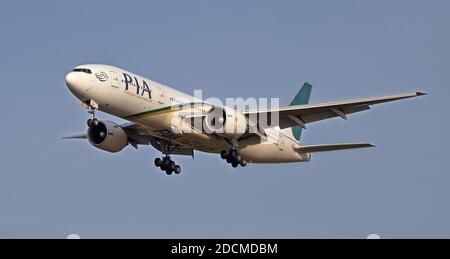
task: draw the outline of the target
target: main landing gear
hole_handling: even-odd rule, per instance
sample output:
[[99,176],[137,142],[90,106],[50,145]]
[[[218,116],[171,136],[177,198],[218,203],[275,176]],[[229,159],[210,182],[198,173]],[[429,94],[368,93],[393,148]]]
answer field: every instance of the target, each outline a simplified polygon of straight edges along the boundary
[[167,175],[172,175],[172,173],[179,174],[181,173],[181,168],[180,166],[175,164],[175,162],[169,157],[171,156],[166,156],[161,159],[162,158],[156,158],[154,162],[155,162],[155,166],[160,168],[161,170],[166,172]]
[[225,150],[221,152],[221,158],[227,161],[233,168],[237,168],[239,165],[243,167],[245,167],[247,164],[247,160],[240,155],[235,149],[231,149],[233,150],[227,151]]
[[160,149],[165,156],[162,158],[156,158],[154,162],[156,167],[158,167],[163,171],[165,171],[167,175],[172,175],[173,173],[178,174],[182,173],[181,172],[181,167],[174,162],[171,158],[170,155],[173,150],[170,147],[170,142],[163,140],[158,140],[160,141],[161,149]]

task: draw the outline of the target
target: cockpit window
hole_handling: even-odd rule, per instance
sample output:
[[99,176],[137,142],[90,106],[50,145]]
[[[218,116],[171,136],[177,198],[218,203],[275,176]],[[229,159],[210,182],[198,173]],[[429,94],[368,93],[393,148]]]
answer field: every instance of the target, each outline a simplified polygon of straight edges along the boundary
[[90,69],[80,68],[76,68],[72,71],[75,72],[81,72],[89,74],[92,74],[92,71]]

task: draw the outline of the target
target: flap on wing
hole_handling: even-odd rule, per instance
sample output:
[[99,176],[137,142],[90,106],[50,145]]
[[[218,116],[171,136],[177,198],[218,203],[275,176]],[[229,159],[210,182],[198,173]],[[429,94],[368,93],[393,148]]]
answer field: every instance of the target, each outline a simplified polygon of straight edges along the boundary
[[[292,116],[299,119],[305,124],[337,117],[340,116],[335,110],[329,109],[323,109],[312,113],[299,116],[292,115],[288,115],[287,117],[280,115],[279,124],[280,122],[280,128],[286,128],[291,127],[295,125],[296,121],[288,116]],[[341,116],[346,119],[346,114],[347,115],[354,113],[370,110],[370,106],[366,105],[361,105],[359,106],[354,106],[342,108],[341,107],[339,111],[345,116]]]
[[[193,149],[184,147],[180,145],[174,143],[170,143],[167,148],[170,154],[173,155],[177,155],[190,156],[194,157],[194,151]],[[150,144],[156,149],[162,152],[163,152],[160,141],[156,138],[152,137],[150,140]]]
[[[126,123],[121,126],[127,134],[131,145],[147,145],[151,144],[154,148],[162,152],[161,145],[159,139],[149,134],[145,127],[138,124],[132,123]],[[173,155],[179,155],[190,156],[194,157],[194,150],[190,148],[187,148],[177,144],[171,142],[168,147],[169,153]]]
[[374,145],[367,143],[351,143],[349,144],[336,144],[318,145],[314,145],[302,146],[298,148],[294,149],[298,152],[301,153],[308,153],[323,152],[334,151],[350,149],[362,148],[375,147]]
[[147,131],[144,127],[138,124],[132,123],[125,123],[127,124],[122,124],[121,127],[126,133],[128,137],[130,144],[131,144],[136,148],[137,145],[149,145],[150,139],[151,137]]

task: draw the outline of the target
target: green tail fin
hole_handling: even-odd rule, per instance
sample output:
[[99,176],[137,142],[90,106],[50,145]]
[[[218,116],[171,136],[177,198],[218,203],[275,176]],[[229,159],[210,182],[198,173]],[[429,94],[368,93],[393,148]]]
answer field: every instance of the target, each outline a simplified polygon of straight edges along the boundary
[[[308,104],[309,101],[312,88],[312,85],[308,83],[304,83],[303,85],[294,98],[291,102],[289,106],[298,105]],[[299,126],[293,126],[292,128],[292,132],[295,138],[299,141],[301,137],[302,132],[302,128]]]

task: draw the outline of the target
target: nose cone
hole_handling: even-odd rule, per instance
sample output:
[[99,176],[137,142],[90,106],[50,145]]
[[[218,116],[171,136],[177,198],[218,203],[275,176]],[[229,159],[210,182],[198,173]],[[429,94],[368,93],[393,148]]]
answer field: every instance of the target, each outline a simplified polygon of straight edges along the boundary
[[74,73],[72,72],[70,72],[66,75],[65,80],[66,84],[72,92],[75,87],[76,81],[76,77]]
[[77,73],[73,72],[70,72],[66,75],[65,80],[66,84],[69,89],[78,99],[82,100],[86,99],[86,90],[83,86],[83,81]]

